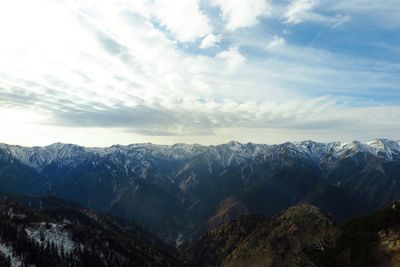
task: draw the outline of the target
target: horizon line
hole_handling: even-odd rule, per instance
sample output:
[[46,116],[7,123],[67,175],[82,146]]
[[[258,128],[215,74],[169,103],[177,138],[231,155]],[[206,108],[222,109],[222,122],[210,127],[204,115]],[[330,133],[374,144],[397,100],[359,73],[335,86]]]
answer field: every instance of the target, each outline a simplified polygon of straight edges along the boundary
[[267,145],[271,146],[276,145],[282,145],[287,143],[294,144],[299,144],[307,142],[319,143],[320,144],[343,143],[341,144],[356,143],[356,142],[363,143],[368,143],[379,140],[383,141],[387,141],[400,142],[400,139],[378,138],[372,138],[374,139],[365,140],[337,141],[339,140],[326,142],[320,141],[315,141],[311,139],[302,140],[298,141],[290,141],[275,143],[259,143],[248,141],[250,142],[243,142],[234,140],[230,140],[230,141],[217,144],[209,144],[191,143],[187,143],[179,142],[171,144],[164,144],[148,142],[144,142],[124,144],[117,143],[107,146],[91,146],[81,145],[76,143],[64,142],[58,142],[52,143],[45,145],[25,145],[13,144],[2,142],[0,142],[0,145],[13,146],[29,148],[43,148],[52,146],[57,145],[71,145],[86,148],[95,148],[99,149],[104,148],[110,148],[116,146],[122,146],[126,147],[136,145],[147,145],[162,146],[166,146],[170,147],[178,145],[196,146],[209,147],[213,147],[217,146],[226,145],[230,143],[238,143],[242,145],[252,144],[257,145]]

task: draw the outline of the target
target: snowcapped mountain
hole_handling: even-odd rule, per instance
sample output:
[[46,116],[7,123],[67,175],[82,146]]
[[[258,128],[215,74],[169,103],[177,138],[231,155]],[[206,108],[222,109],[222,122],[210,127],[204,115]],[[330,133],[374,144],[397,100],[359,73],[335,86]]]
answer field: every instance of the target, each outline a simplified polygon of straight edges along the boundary
[[[156,233],[169,242],[175,243],[178,237],[189,238],[196,230],[205,226],[210,218],[220,221],[226,221],[218,217],[218,213],[228,217],[245,211],[272,214],[299,202],[306,201],[334,214],[341,220],[382,206],[400,197],[400,142],[382,139],[365,142],[356,141],[347,143],[340,142],[320,143],[312,141],[292,142],[274,145],[234,142],[213,146],[177,144],[173,145],[137,144],[119,145],[103,148],[93,148],[58,143],[43,147],[28,147],[0,144],[0,191],[24,194],[51,194],[78,202],[90,208],[103,212],[108,212],[138,222]],[[234,198],[236,205],[227,205],[231,210],[220,210],[223,202]]]
[[13,145],[0,144],[0,149],[7,155],[30,167],[40,170],[49,164],[56,163],[62,166],[74,166],[78,163],[88,159],[109,157],[115,162],[134,166],[138,164],[149,166],[153,164],[157,165],[159,160],[166,161],[188,161],[199,155],[204,155],[207,159],[217,161],[219,165],[226,167],[233,165],[238,165],[250,160],[257,159],[270,160],[288,157],[308,159],[319,162],[323,161],[326,157],[337,159],[345,157],[349,157],[357,153],[361,153],[370,154],[388,160],[399,157],[400,153],[400,141],[395,141],[384,139],[377,139],[372,141],[364,142],[356,141],[348,143],[337,142],[327,143],[320,143],[312,141],[307,141],[292,143],[290,142],[278,145],[271,145],[247,143],[242,143],[234,141],[224,144],[215,146],[189,145],[184,144],[166,145],[157,145],[149,143],[125,145],[114,145],[110,147],[102,148],[89,148],[71,144],[56,143],[48,146],[40,147],[25,147]]
[[76,145],[56,143],[51,145],[43,147],[25,147],[13,145],[0,144],[0,149],[3,150],[3,155],[8,156],[12,158],[17,159],[22,163],[30,167],[40,170],[44,167],[54,162],[59,162],[66,166],[69,165],[74,164],[78,161],[83,160],[91,154],[93,154],[96,152],[102,151],[102,149],[99,150],[81,147]]

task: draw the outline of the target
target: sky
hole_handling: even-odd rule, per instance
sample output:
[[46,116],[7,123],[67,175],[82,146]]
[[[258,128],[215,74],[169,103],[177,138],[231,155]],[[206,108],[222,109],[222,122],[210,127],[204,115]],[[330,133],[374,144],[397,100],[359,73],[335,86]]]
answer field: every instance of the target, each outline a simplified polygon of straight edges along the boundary
[[400,0],[207,0],[0,0],[0,142],[32,146],[61,142],[92,146],[149,142],[161,144],[185,143],[218,144],[233,140],[268,144],[303,140],[332,141],[370,140],[376,138],[400,139]]

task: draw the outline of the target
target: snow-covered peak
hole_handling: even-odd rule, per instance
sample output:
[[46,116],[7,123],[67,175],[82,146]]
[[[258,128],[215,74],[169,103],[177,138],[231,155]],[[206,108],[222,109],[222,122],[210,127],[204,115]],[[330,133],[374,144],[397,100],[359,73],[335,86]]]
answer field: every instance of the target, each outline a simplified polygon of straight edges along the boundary
[[129,157],[143,158],[154,157],[161,157],[165,159],[180,160],[192,157],[200,153],[204,152],[206,147],[198,144],[191,145],[185,144],[163,145],[158,145],[150,143],[140,143],[136,144],[132,144],[124,146],[122,145],[114,145],[104,150],[107,154],[120,153],[128,156]]
[[400,142],[398,141],[394,141],[386,139],[378,139],[367,142],[365,143],[374,150],[374,154],[378,156],[382,156],[386,158],[386,159],[393,160],[394,156],[399,156],[400,152]]
[[238,151],[242,150],[244,145],[241,143],[237,141],[231,141],[226,144],[226,145],[230,150],[234,151]]
[[332,148],[332,144],[328,144],[315,142],[310,140],[306,140],[308,141],[304,141],[297,144],[295,145],[299,148],[305,153],[309,155],[314,159],[319,160],[325,156],[329,151]]
[[395,141],[384,139],[375,139],[367,142],[355,141],[348,143],[341,143],[337,150],[337,155],[341,157],[346,156],[351,156],[357,153],[364,153],[369,154],[389,160],[393,160],[394,157],[400,157],[400,145],[399,141]]
[[36,169],[40,169],[47,165],[51,164],[53,162],[58,161],[63,164],[70,164],[77,160],[80,160],[92,150],[77,145],[69,144],[56,143],[54,144],[42,147],[24,147],[16,145],[4,145],[0,146],[4,152],[13,158],[17,159],[22,163],[28,166],[32,167]]
[[386,151],[387,152],[400,151],[400,142],[398,141],[394,141],[386,139],[376,139],[365,143],[371,147],[375,148],[378,151],[382,151],[382,152]]
[[325,143],[315,142],[310,140],[299,142],[271,145],[248,143],[242,143],[235,141],[215,146],[205,146],[197,144],[191,145],[186,144],[164,145],[159,145],[148,143],[124,145],[115,145],[105,148],[89,148],[71,144],[56,143],[45,147],[25,147],[13,145],[0,144],[0,150],[7,155],[20,161],[24,164],[39,170],[52,163],[64,166],[73,166],[80,162],[95,156],[98,158],[109,157],[127,168],[135,168],[139,166],[150,166],[159,164],[160,160],[165,161],[188,161],[201,154],[207,161],[211,160],[222,166],[228,166],[234,164],[239,164],[255,158],[262,158],[266,160],[284,160],[288,157],[312,160],[318,162],[352,156],[357,153],[366,153],[389,160],[400,157],[400,142],[384,139],[377,139],[366,142],[355,141],[347,143],[337,142]]

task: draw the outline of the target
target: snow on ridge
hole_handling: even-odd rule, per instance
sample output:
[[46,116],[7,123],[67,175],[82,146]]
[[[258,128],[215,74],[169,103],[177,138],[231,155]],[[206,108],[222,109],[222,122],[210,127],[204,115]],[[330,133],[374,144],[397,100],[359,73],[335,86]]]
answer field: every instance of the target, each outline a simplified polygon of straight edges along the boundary
[[48,165],[56,161],[60,162],[63,165],[74,164],[75,160],[89,155],[102,152],[102,149],[92,148],[87,148],[75,145],[69,144],[56,143],[51,145],[42,147],[26,147],[14,145],[8,145],[4,144],[0,145],[0,146],[7,154],[13,158],[18,159],[22,163],[27,166],[31,167],[40,171],[43,167]]
[[354,154],[359,152],[371,154],[375,156],[383,158],[387,160],[392,160],[395,155],[400,156],[400,141],[394,141],[386,139],[374,139],[374,140],[363,142],[359,141],[355,141],[348,143],[343,143],[341,150],[337,152],[340,155],[345,155],[350,156]]
[[348,143],[341,142],[321,143],[309,140],[298,142],[289,142],[276,145],[272,145],[248,143],[242,143],[235,141],[215,146],[207,146],[196,144],[192,145],[186,144],[162,145],[147,143],[124,145],[114,145],[106,148],[94,147],[85,147],[76,145],[57,143],[43,147],[28,147],[0,144],[0,149],[4,150],[14,158],[18,159],[24,164],[39,170],[45,166],[54,162],[66,166],[76,164],[85,159],[96,156],[99,157],[109,157],[126,168],[139,165],[144,166],[156,165],[159,159],[168,160],[188,160],[202,154],[215,160],[224,166],[240,163],[253,158],[260,157],[265,159],[270,158],[278,158],[288,152],[294,157],[308,158],[313,160],[320,161],[326,156],[333,158],[338,158],[344,156],[348,156],[358,152],[368,153],[388,159],[392,159],[395,154],[400,155],[400,142],[383,139],[376,139],[371,141],[363,142],[356,141]]

